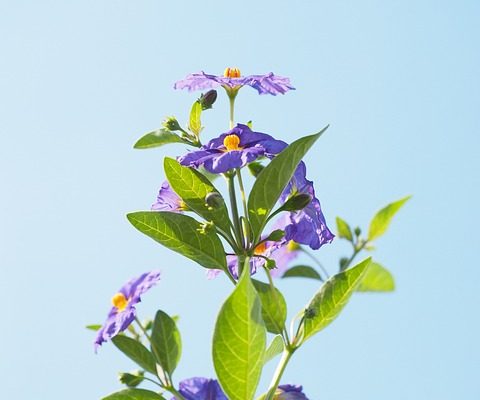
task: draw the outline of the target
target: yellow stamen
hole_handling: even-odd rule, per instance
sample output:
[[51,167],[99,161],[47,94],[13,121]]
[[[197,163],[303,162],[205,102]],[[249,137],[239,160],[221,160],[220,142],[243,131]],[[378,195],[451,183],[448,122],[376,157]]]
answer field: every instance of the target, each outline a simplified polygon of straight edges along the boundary
[[240,139],[237,135],[233,134],[232,134],[225,137],[223,143],[227,151],[241,150],[241,147],[239,147]]
[[235,67],[233,68],[227,67],[224,71],[224,77],[233,78],[238,78],[241,76],[240,71],[239,69]]
[[290,240],[287,245],[287,250],[291,252],[296,251],[300,249],[300,247],[297,243],[292,240]]
[[255,254],[262,255],[265,253],[266,249],[266,242],[262,242],[262,243],[255,247]]
[[124,294],[119,292],[114,295],[111,300],[114,307],[115,307],[120,311],[124,311],[128,304],[128,301]]

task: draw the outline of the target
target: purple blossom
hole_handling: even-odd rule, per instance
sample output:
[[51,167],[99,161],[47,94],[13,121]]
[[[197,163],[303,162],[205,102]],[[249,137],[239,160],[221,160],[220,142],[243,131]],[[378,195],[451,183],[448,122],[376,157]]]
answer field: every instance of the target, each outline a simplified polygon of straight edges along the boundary
[[223,76],[207,74],[202,71],[197,73],[190,74],[184,79],[179,81],[174,84],[174,89],[185,89],[192,91],[211,89],[220,86],[224,87],[228,91],[237,90],[246,85],[250,86],[258,91],[259,94],[272,94],[270,95],[284,94],[290,90],[296,89],[291,86],[289,78],[276,75],[272,73],[261,75],[251,75],[242,77],[238,68],[227,68]]
[[262,156],[272,157],[277,154],[286,147],[286,143],[275,139],[269,135],[262,133],[252,131],[248,126],[242,124],[239,124],[231,130],[222,134],[217,138],[211,140],[205,145],[198,150],[189,152],[185,155],[178,158],[180,164],[196,168],[203,165],[208,172],[215,173],[223,173],[234,168],[240,168]]
[[152,271],[143,274],[137,278],[133,278],[120,288],[120,289],[112,298],[112,302],[113,306],[110,311],[106,320],[102,327],[98,332],[94,343],[95,353],[99,346],[127,328],[136,317],[136,310],[135,305],[141,301],[140,296],[147,291],[160,280],[160,271]]
[[151,210],[156,211],[160,211],[181,212],[185,210],[185,205],[181,198],[172,190],[168,182],[169,181],[164,181],[161,186],[155,203],[151,206]]
[[281,385],[278,387],[276,395],[274,396],[274,400],[308,400],[308,399],[302,390],[302,386],[298,385],[292,385],[286,384],[288,385]]
[[289,216],[290,220],[285,227],[285,240],[293,240],[298,243],[307,245],[314,249],[319,249],[324,243],[329,243],[333,240],[334,236],[327,226],[321,208],[319,200],[315,196],[315,191],[313,186],[313,182],[306,179],[306,169],[305,165],[302,161],[297,168],[291,180],[285,189],[281,196],[281,202],[285,202],[292,194],[299,193],[306,193],[312,196],[312,201],[303,209],[295,212],[291,212]]
[[[180,382],[179,387],[179,393],[187,400],[228,400],[221,388],[217,380],[204,378],[200,377],[195,377],[193,378],[187,379]],[[172,400],[176,400],[175,396]]]

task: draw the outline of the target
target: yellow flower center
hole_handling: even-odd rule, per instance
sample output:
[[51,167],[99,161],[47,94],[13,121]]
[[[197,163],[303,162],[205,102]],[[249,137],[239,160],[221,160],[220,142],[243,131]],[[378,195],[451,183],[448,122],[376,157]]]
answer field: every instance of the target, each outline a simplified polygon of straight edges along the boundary
[[232,134],[225,137],[223,143],[227,151],[241,150],[241,147],[239,147],[240,139],[237,135],[233,134]]
[[266,242],[262,242],[257,246],[255,248],[255,254],[263,255],[265,253],[266,249]]
[[128,304],[128,301],[124,294],[119,292],[120,293],[117,293],[113,296],[111,301],[112,301],[113,306],[117,308],[120,312],[123,311],[124,311]]
[[239,69],[235,67],[233,68],[227,67],[224,71],[224,77],[233,78],[238,78],[241,76],[240,71]]
[[291,252],[296,251],[300,249],[300,247],[297,243],[292,240],[290,240],[287,245],[287,250]]

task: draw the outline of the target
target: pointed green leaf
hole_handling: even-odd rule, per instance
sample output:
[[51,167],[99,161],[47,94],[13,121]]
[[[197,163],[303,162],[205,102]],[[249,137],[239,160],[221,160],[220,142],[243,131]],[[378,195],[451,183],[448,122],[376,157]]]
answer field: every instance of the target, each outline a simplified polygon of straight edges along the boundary
[[336,318],[347,303],[351,295],[356,289],[363,278],[365,273],[371,262],[371,258],[369,257],[353,267],[335,275],[325,282],[321,288],[308,304],[305,311],[304,332],[304,341],[326,327]]
[[86,328],[87,329],[94,331],[97,331],[103,326],[99,324],[90,324],[92,325],[87,325]]
[[165,398],[159,394],[149,390],[142,389],[130,388],[131,389],[126,389],[109,395],[101,399],[103,400],[165,400]]
[[209,207],[206,203],[206,197],[211,193],[217,194],[223,200],[219,192],[208,179],[199,172],[191,168],[180,165],[176,160],[167,157],[164,161],[164,167],[166,176],[173,190],[179,195],[189,208],[198,214],[206,220],[211,221],[226,232],[230,232],[229,217],[228,212],[224,201],[221,201],[219,205],[215,207]]
[[159,365],[170,375],[172,374],[179,362],[181,354],[181,339],[179,331],[174,320],[163,311],[159,310],[156,314],[151,336],[151,345],[152,351]]
[[292,177],[297,166],[310,148],[320,136],[328,127],[328,126],[317,134],[301,138],[292,143],[273,159],[259,174],[254,184],[248,199],[248,210],[251,224],[253,229],[254,237],[259,237],[267,220],[268,216],[275,205],[284,189]]
[[261,303],[258,295],[251,281],[249,271],[245,269],[246,273],[243,273],[241,278],[232,294],[227,298],[218,315],[215,327],[213,341],[213,361],[219,381],[229,400],[249,400],[253,399],[260,377],[263,366],[266,340],[266,332],[261,313]]
[[203,233],[200,232],[203,225],[191,217],[179,213],[163,212],[135,212],[127,215],[128,220],[140,231],[168,248],[181,254],[195,261],[199,264],[206,268],[226,270],[226,258],[222,243],[213,229],[208,229]]
[[383,235],[387,229],[391,221],[394,216],[399,210],[412,196],[408,196],[389,204],[385,207],[378,211],[373,218],[370,224],[369,231],[368,240],[371,241]]
[[352,231],[348,223],[341,218],[340,217],[336,217],[336,221],[337,227],[338,237],[346,239],[350,241],[351,243],[353,240],[353,236]]
[[281,335],[276,335],[271,342],[267,349],[265,353],[264,360],[264,364],[265,364],[283,352],[284,348],[284,343],[283,339]]
[[112,341],[117,348],[138,365],[145,370],[151,373],[156,374],[156,365],[155,360],[151,352],[142,344],[136,340],[126,336],[122,335],[118,335],[114,337],[113,336]]
[[395,290],[395,284],[394,279],[391,273],[385,268],[381,265],[375,262],[372,262],[369,267],[364,276],[357,289],[357,291],[366,292],[387,292]]
[[284,328],[287,315],[287,306],[283,294],[276,288],[272,288],[269,284],[253,279],[251,280],[260,298],[262,306],[262,317],[268,332],[276,334],[282,333]]
[[201,117],[202,107],[201,102],[197,101],[193,103],[190,114],[189,123],[189,130],[192,132],[198,137],[202,129],[201,122]]
[[144,380],[144,372],[142,371],[136,371],[132,373],[125,373],[127,372],[119,373],[119,381],[127,386],[132,388],[136,387],[141,384]]
[[282,276],[282,278],[295,277],[312,278],[310,279],[322,280],[321,276],[313,267],[304,265],[298,265],[288,269]]
[[161,128],[154,131],[148,133],[141,138],[135,143],[134,148],[137,149],[145,149],[157,147],[167,144],[172,143],[186,143],[183,139],[175,133],[163,128]]

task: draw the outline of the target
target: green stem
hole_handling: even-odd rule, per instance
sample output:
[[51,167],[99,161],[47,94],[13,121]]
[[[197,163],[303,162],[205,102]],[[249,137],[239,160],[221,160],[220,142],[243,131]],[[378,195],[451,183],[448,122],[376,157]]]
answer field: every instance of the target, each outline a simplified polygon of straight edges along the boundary
[[243,208],[244,216],[246,223],[244,227],[245,245],[247,249],[249,245],[249,238],[250,234],[249,233],[248,212],[246,196],[242,177],[240,168],[236,168],[236,173],[238,180]]
[[343,271],[347,269],[353,261],[357,255],[361,252],[368,243],[368,241],[363,242],[362,245],[358,247],[358,240],[353,246],[354,250],[352,255],[341,269],[341,271]]
[[230,118],[229,123],[230,129],[234,129],[233,128],[235,124],[234,120],[235,100],[237,92],[228,92],[229,101],[230,105]]
[[142,324],[137,317],[135,317],[135,321],[138,325],[145,336],[150,343],[151,341],[151,339],[146,330],[143,326]]
[[186,400],[184,396],[177,391],[173,386],[167,386],[169,387],[165,387],[165,389],[174,395],[177,400]]
[[290,348],[286,348],[283,353],[280,361],[275,372],[268,390],[265,400],[273,400],[273,398],[277,389],[283,374],[290,359],[293,353],[293,352]]
[[237,242],[238,247],[243,249],[243,242],[241,232],[240,220],[238,210],[236,196],[233,176],[227,176],[227,181],[230,201],[231,207],[232,216],[234,227],[234,231]]

